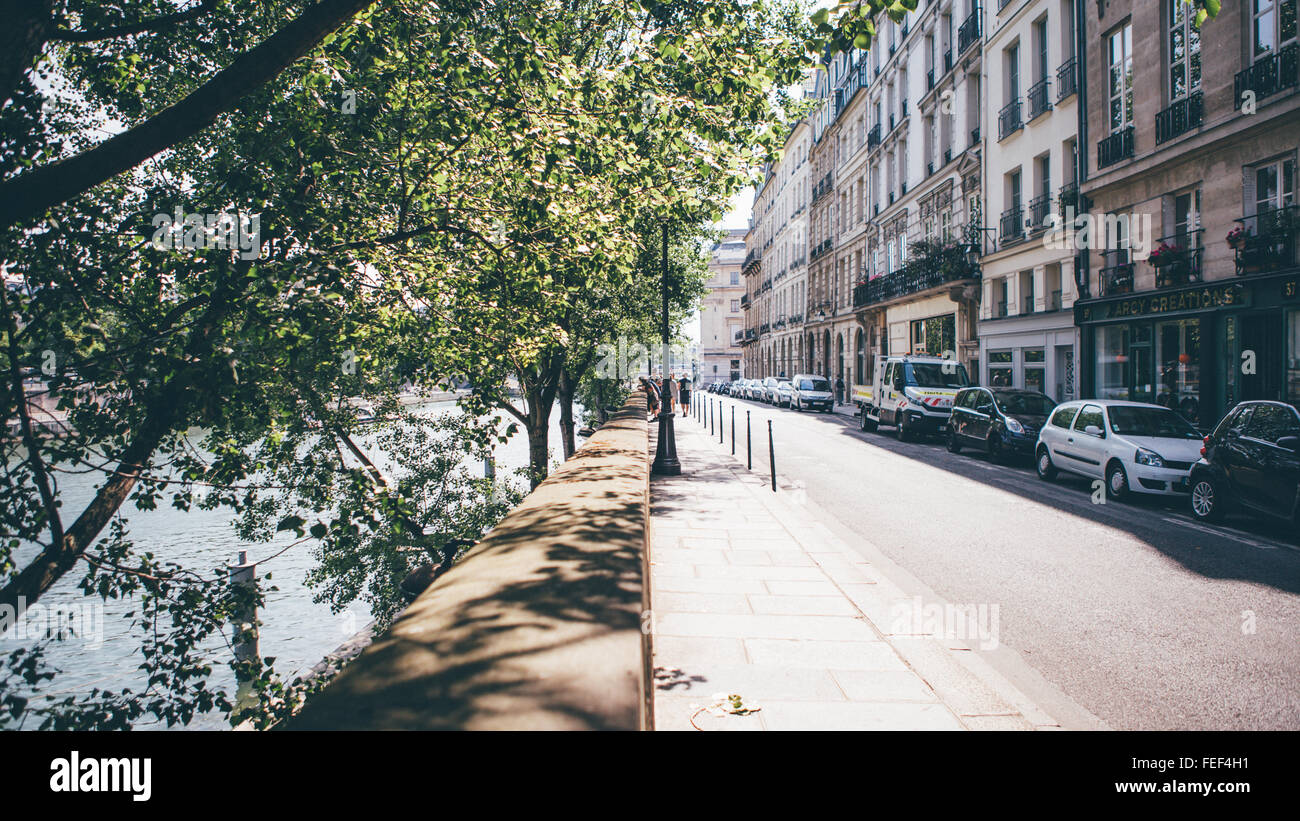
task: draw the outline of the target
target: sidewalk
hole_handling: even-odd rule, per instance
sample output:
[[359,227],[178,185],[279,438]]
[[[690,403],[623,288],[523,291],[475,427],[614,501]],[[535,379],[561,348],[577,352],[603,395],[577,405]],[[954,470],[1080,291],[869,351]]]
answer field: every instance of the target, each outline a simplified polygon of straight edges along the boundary
[[[710,439],[693,419],[678,417],[676,441],[682,476],[652,478],[651,606],[654,614],[655,729],[692,730],[692,723],[704,730],[883,729],[1056,729],[1058,724],[960,643],[916,631],[898,614],[911,612],[915,603],[797,503],[797,488],[771,492],[767,476],[747,471],[743,462],[730,455],[730,435],[725,446]],[[737,694],[761,708],[749,715],[703,712],[718,693]],[[651,450],[658,427],[651,425]]]

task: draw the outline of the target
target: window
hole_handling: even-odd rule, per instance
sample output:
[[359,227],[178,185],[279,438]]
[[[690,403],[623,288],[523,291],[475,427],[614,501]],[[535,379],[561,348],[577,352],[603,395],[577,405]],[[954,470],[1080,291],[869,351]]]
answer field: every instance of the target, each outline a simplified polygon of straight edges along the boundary
[[1104,436],[1104,419],[1102,411],[1100,407],[1095,405],[1085,405],[1076,418],[1073,429],[1084,433],[1089,426],[1099,429],[1103,433],[1091,435]]
[[1036,58],[1037,62],[1035,76],[1037,81],[1042,81],[1047,79],[1049,75],[1048,32],[1048,24],[1046,15],[1034,24],[1034,37],[1036,48]]
[[731,302],[730,312],[734,313],[739,312],[740,309],[739,300],[734,298]]
[[1285,159],[1254,167],[1254,214],[1260,214],[1294,205],[1295,160]]
[[1013,352],[1009,350],[1002,351],[991,351],[988,356],[989,378],[989,386],[994,387],[1013,387]]
[[1132,51],[1132,25],[1127,23],[1108,36],[1107,41],[1108,64],[1109,68],[1108,78],[1109,120],[1112,134],[1133,125]]
[[1196,9],[1186,0],[1168,0],[1169,5],[1168,36],[1169,96],[1170,102],[1183,98],[1201,88],[1201,71],[1199,31],[1194,24]]
[[1009,104],[1016,101],[1020,95],[1019,54],[1019,43],[1009,46],[1005,51],[1005,60],[1007,81],[1005,90],[1006,94],[1005,103]]
[[1024,389],[1046,393],[1045,364],[1045,349],[1039,348],[1037,349],[1025,349],[1022,353],[1024,364]]
[[730,285],[739,285],[739,271],[732,271],[730,277]]
[[1256,60],[1279,50],[1284,46],[1296,40],[1297,26],[1296,0],[1253,0],[1252,29],[1253,56]]
[[1055,411],[1051,417],[1050,424],[1056,427],[1063,428],[1069,428],[1078,410],[1077,406],[1066,406]]

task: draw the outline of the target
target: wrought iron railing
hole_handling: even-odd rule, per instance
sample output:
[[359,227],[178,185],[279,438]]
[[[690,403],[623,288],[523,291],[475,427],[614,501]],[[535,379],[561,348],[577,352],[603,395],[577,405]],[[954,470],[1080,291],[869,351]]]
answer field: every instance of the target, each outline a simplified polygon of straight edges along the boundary
[[1203,114],[1203,94],[1199,91],[1175,102],[1170,106],[1157,113],[1155,122],[1156,128],[1156,143],[1160,144],[1201,126]]
[[1002,212],[1000,219],[999,244],[1003,247],[1022,241],[1025,237],[1023,223],[1023,212],[1021,206],[1015,206]]
[[1046,229],[1048,221],[1047,217],[1051,210],[1051,197],[1049,193],[1044,193],[1030,201],[1028,208],[1029,212],[1029,233],[1036,233]]
[[1050,97],[1050,78],[1044,77],[1028,89],[1027,93],[1028,107],[1028,116],[1031,120],[1052,109],[1052,103]]
[[1297,236],[1300,232],[1300,210],[1295,205],[1281,208],[1268,208],[1256,214],[1236,220],[1237,226],[1227,237],[1228,244],[1234,249],[1236,273],[1242,275],[1267,272],[1293,267],[1297,264]]
[[1104,264],[1099,273],[1100,291],[1100,296],[1111,296],[1121,294],[1132,293],[1134,285],[1133,278],[1134,266],[1129,257],[1129,251],[1125,249],[1103,252]]
[[941,246],[933,243],[927,244],[918,243],[913,248],[916,255],[895,272],[859,283],[855,286],[853,294],[853,306],[857,308],[914,294],[959,280],[979,278],[979,268],[966,261],[965,246],[957,245]]
[[1002,108],[999,114],[999,140],[1005,139],[1013,133],[1023,128],[1023,121],[1021,111],[1021,99],[1016,98]]
[[1186,231],[1158,239],[1147,260],[1155,273],[1156,287],[1161,288],[1173,287],[1202,281],[1202,256],[1201,229]]
[[981,35],[980,22],[981,9],[976,7],[961,25],[958,30],[958,54],[964,53],[968,48],[979,40]]
[[1235,75],[1234,80],[1234,108],[1240,110],[1244,101],[1243,96],[1248,90],[1258,100],[1272,95],[1287,88],[1297,87],[1297,69],[1300,51],[1296,44],[1292,44],[1275,53],[1255,61],[1251,66]]
[[1099,141],[1098,146],[1098,168],[1104,168],[1133,156],[1135,149],[1134,129],[1131,125]]
[[1077,93],[1078,87],[1078,63],[1076,57],[1071,57],[1058,68],[1057,75],[1057,102],[1062,101],[1071,95]]

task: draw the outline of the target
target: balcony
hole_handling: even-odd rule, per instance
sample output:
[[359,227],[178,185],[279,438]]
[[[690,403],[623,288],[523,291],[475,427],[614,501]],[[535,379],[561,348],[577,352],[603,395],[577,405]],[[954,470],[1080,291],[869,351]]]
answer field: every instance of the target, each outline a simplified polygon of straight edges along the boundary
[[1300,232],[1300,210],[1295,205],[1283,208],[1269,209],[1256,215],[1236,220],[1237,226],[1227,235],[1227,242],[1234,250],[1237,276],[1266,272],[1293,267],[1297,264],[1297,236]]
[[757,334],[754,328],[750,328],[745,330],[745,335],[744,339],[748,342],[754,341],[757,337]]
[[943,161],[945,165],[952,161],[952,149],[945,149],[943,156]]
[[1300,50],[1295,43],[1284,48],[1278,53],[1261,58],[1248,68],[1236,74],[1234,78],[1234,108],[1240,110],[1243,100],[1243,94],[1247,91],[1253,92],[1255,99],[1259,100],[1297,85],[1297,66]]
[[1044,77],[1028,89],[1027,97],[1030,121],[1053,109],[1050,94],[1050,78]]
[[1100,287],[1100,296],[1111,296],[1132,293],[1133,289],[1133,275],[1134,265],[1129,259],[1129,252],[1125,249],[1109,251],[1103,253],[1104,265],[1099,273]]
[[971,145],[972,147],[978,144],[980,141],[981,132],[979,127],[973,128],[970,134],[971,138]]
[[943,64],[945,73],[951,71],[953,64],[953,54],[951,48],[945,50]]
[[935,85],[935,73],[933,67],[927,71],[927,86],[927,92],[933,89]]
[[958,30],[958,46],[957,51],[958,55],[962,54],[971,46],[979,41],[981,35],[980,22],[980,8],[976,7],[961,25]]
[[743,309],[747,309],[750,305],[750,298],[748,293],[741,295],[740,304]]
[[1048,216],[1051,212],[1051,197],[1049,193],[1044,193],[1030,201],[1028,208],[1029,212],[1029,230],[1031,234],[1041,232],[1047,228]]
[[1135,148],[1134,129],[1131,125],[1112,134],[1098,143],[1098,169],[1105,168],[1133,156]]
[[1076,94],[1078,90],[1078,63],[1076,57],[1071,57],[1058,68],[1057,75],[1057,102],[1059,103],[1071,95]]
[[1147,261],[1154,271],[1157,288],[1174,287],[1202,281],[1202,255],[1201,230],[1184,232],[1159,239],[1150,254]]
[[927,162],[927,178],[935,173],[935,166],[933,161],[929,161],[931,162]]
[[905,119],[908,115],[908,102],[905,98],[901,100],[901,110],[900,119]]
[[943,245],[931,242],[918,242],[913,247],[914,256],[898,270],[892,274],[877,277],[857,284],[853,293],[853,306],[858,308],[907,296],[961,280],[979,278],[978,267],[967,263],[965,256],[966,247],[962,245]]
[[1003,212],[1000,218],[999,247],[1007,247],[1022,241],[1025,237],[1023,225],[1023,211],[1020,206],[1016,206]]
[[1203,113],[1203,94],[1199,91],[1174,103],[1156,115],[1156,143],[1161,144],[1201,126]]
[[769,333],[770,329],[769,323],[762,323],[758,329],[758,336],[760,337]]
[[1004,140],[1015,132],[1023,129],[1023,121],[1021,111],[1021,100],[1017,98],[1002,108],[999,114],[999,141]]
[[867,145],[869,150],[876,148],[881,144],[881,125],[878,123],[869,130],[867,138]]
[[762,252],[756,249],[749,252],[746,257],[742,266],[742,270],[748,270],[752,265],[761,261]]
[[1059,214],[1063,220],[1071,220],[1080,212],[1079,191],[1076,183],[1070,182],[1060,188],[1058,194]]
[[896,121],[895,114],[891,112],[889,116],[889,132],[892,133],[896,126]]

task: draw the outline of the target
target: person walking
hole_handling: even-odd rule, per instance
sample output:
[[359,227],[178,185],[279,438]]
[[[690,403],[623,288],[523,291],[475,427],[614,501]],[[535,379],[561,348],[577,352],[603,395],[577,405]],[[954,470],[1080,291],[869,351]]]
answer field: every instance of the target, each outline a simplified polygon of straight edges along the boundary
[[641,377],[642,387],[647,396],[647,401],[651,421],[658,415],[659,393],[658,388],[652,379],[645,377]]
[[690,406],[690,401],[691,383],[689,377],[684,374],[680,381],[680,400],[683,418],[688,415]]
[[836,377],[835,387],[836,393],[836,400],[837,404],[843,404],[844,390],[845,386],[842,375]]
[[673,376],[670,372],[665,378],[662,386],[663,408],[665,414],[672,415],[675,413],[675,404],[678,394],[678,384]]

